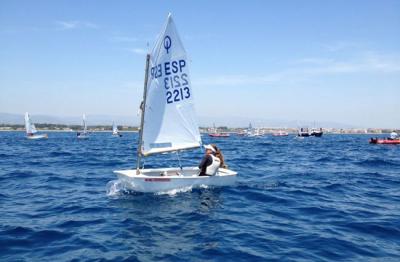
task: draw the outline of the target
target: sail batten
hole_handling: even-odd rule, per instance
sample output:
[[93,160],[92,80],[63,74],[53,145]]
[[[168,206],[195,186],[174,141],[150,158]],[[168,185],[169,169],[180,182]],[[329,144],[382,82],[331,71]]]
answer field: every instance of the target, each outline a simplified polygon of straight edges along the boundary
[[166,23],[150,55],[149,68],[148,66],[147,93],[144,114],[142,146],[141,154],[146,155],[174,151],[198,147],[202,144],[193,103],[193,96],[188,67],[188,62],[186,53],[178,34],[171,15],[169,15]]

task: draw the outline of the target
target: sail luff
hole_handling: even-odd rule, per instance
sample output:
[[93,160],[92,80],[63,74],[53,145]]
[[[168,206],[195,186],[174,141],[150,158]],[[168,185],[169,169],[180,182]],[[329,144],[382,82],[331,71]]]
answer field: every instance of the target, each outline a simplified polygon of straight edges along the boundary
[[142,150],[143,140],[143,133],[144,123],[145,111],[147,95],[148,75],[149,70],[150,58],[150,54],[147,54],[146,57],[145,76],[144,83],[143,100],[140,107],[141,111],[141,120],[139,130],[138,146],[137,151],[137,172],[139,172],[141,158],[143,149]]

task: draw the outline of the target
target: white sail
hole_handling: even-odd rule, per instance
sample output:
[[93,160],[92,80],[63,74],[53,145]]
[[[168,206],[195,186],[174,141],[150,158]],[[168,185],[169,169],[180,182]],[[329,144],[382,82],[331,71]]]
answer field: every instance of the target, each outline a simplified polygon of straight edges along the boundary
[[37,131],[33,123],[31,123],[30,117],[28,112],[26,112],[25,115],[25,123],[26,133],[29,134],[35,134]]
[[82,121],[83,121],[82,126],[83,124],[83,133],[86,134],[87,132],[86,118],[85,114],[83,114]]
[[254,131],[251,123],[249,123],[249,126],[247,130],[247,134],[249,135],[253,135],[253,133]]
[[147,97],[145,102],[142,147],[142,154],[147,155],[151,154],[198,147],[201,145],[201,138],[195,114],[193,102],[193,91],[189,77],[188,64],[186,53],[179,37],[174,23],[170,14],[151,54],[148,74],[147,93]]
[[33,134],[37,133],[37,131],[35,126],[32,122],[31,125],[31,133]]
[[116,122],[113,122],[112,133],[114,134],[118,134],[118,128],[116,124],[114,123]]
[[26,133],[28,134],[32,133],[31,130],[30,121],[28,112],[26,112],[25,115],[25,125]]

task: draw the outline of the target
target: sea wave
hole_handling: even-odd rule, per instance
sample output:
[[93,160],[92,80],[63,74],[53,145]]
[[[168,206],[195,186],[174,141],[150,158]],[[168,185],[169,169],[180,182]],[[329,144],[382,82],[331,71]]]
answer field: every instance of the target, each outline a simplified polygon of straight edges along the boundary
[[[216,140],[204,136],[204,143],[216,142],[223,152],[229,167],[238,172],[237,184],[227,187],[186,188],[154,193],[138,193],[133,184],[118,180],[112,170],[134,169],[137,134],[129,133],[118,139],[110,139],[108,133],[92,134],[89,140],[79,141],[70,133],[51,133],[48,140],[32,142],[17,134],[2,132],[0,141],[0,164],[0,261],[7,261],[125,261],[297,261],[363,261],[396,261],[400,259],[399,201],[400,173],[400,146],[378,147],[368,144],[369,135],[328,135],[321,138],[303,139],[270,137],[258,138],[234,137]],[[152,156],[144,159],[146,167],[175,167],[180,164],[175,154]],[[204,153],[199,150],[181,152],[181,161],[186,165],[197,165]]]

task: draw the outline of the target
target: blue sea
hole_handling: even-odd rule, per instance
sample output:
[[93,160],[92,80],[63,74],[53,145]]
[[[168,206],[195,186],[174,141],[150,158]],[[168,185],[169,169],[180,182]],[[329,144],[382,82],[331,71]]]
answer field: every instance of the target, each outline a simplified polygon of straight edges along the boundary
[[[122,138],[113,138],[110,133],[93,133],[89,140],[77,140],[74,133],[49,133],[49,139],[44,141],[28,141],[22,132],[0,132],[0,261],[251,261],[400,261],[400,146],[368,144],[369,135],[325,135],[321,138],[267,137],[254,138],[236,137],[214,139],[204,136],[204,143],[216,143],[222,150],[230,168],[239,173],[235,187],[188,189],[153,194],[137,193],[127,190],[116,178],[112,170],[135,168],[137,133],[124,133]],[[176,153],[146,158],[145,167],[178,166]],[[196,165],[202,157],[201,149],[181,153],[180,157],[183,165]]]

